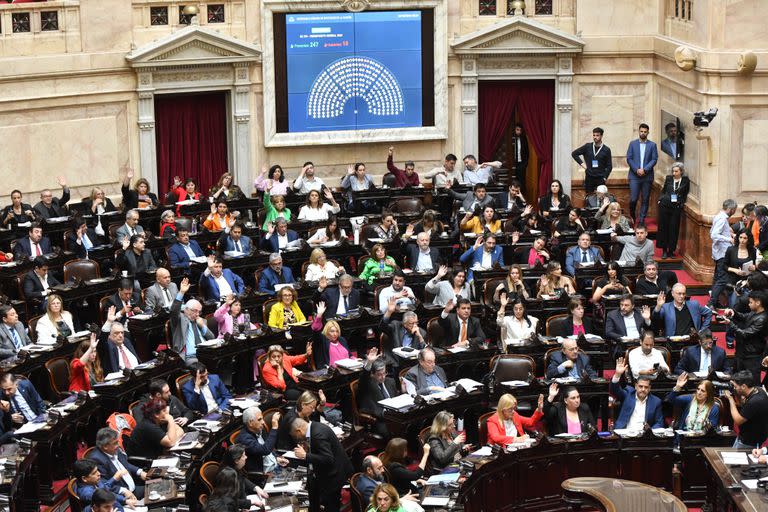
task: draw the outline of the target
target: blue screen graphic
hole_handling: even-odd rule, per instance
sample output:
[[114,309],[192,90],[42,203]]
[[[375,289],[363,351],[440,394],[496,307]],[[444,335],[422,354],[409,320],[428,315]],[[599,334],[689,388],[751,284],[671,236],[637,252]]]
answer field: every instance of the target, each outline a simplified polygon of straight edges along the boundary
[[289,132],[367,129],[422,126],[422,82],[421,15],[420,11],[381,11],[383,12],[286,14],[286,32]]

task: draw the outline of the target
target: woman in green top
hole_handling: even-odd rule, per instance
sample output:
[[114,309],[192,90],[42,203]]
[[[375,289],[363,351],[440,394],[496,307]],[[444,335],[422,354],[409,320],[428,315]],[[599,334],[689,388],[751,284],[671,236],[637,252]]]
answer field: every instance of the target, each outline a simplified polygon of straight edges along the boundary
[[388,256],[383,245],[379,244],[375,244],[371,250],[371,257],[365,263],[362,271],[359,277],[370,285],[373,283],[377,276],[381,273],[389,274],[395,271],[398,267],[393,258]]
[[264,192],[263,200],[266,212],[265,220],[262,227],[262,231],[268,231],[270,223],[279,217],[283,217],[288,222],[290,222],[292,215],[291,210],[285,207],[285,197],[277,194],[273,199],[270,195],[270,191],[269,189]]
[[405,510],[401,504],[399,496],[394,486],[386,483],[377,485],[371,497],[371,502],[366,512],[404,512]]

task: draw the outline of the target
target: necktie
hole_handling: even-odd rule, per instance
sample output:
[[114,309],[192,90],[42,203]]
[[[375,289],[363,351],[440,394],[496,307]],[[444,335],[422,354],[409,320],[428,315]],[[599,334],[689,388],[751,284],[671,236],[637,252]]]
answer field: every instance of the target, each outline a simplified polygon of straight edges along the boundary
[[93,245],[87,236],[88,235],[83,235],[82,240],[83,245],[86,251],[90,251],[93,246]]
[[[129,491],[133,492],[136,487],[135,482],[129,472],[123,476],[123,483],[125,484]],[[116,453],[111,459],[113,464],[118,471],[126,469],[120,462],[118,457]]]
[[467,340],[467,328],[466,321],[461,321],[461,329],[460,333],[459,342],[463,342]]
[[283,275],[282,272],[278,272],[280,273],[277,273],[278,283],[281,284],[285,284],[285,280]]
[[166,305],[170,305],[172,302],[171,296],[169,291],[166,287],[164,290],[166,302]]
[[20,338],[15,328],[6,326],[13,340],[15,347],[17,351],[21,349],[22,346]]
[[587,251],[586,250],[582,250],[582,256],[581,263],[588,263]]
[[390,398],[390,396],[385,387],[384,383],[381,383],[379,384],[382,395],[385,398]]
[[11,399],[14,405],[15,409],[19,412],[25,417],[26,421],[31,421],[36,418],[35,413],[30,409],[28,405],[26,405],[23,407],[21,406],[21,402],[18,401],[16,396],[14,395]]
[[124,345],[120,345],[119,350],[121,354],[122,363],[124,368],[131,369],[132,367],[130,360],[126,351]]
[[35,243],[35,254],[36,256],[40,256],[42,255],[40,247],[38,243]]
[[196,346],[200,344],[202,341],[202,337],[197,324],[195,323],[191,325],[193,330],[193,334],[195,343]]
[[241,242],[237,241],[235,243],[235,248],[237,252],[242,252],[241,248],[240,243]]
[[348,300],[348,296],[344,295],[343,298],[345,313],[347,313],[349,309]]

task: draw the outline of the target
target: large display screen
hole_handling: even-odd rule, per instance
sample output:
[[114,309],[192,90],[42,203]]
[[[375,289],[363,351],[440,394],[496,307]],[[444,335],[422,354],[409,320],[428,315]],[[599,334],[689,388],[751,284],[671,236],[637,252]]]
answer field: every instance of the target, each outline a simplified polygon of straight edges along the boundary
[[[295,132],[411,127],[423,126],[424,65],[422,47],[423,15],[422,11],[371,11],[359,13],[308,13],[284,15],[285,86],[287,90],[287,132]],[[427,81],[427,86],[431,88],[431,77]]]

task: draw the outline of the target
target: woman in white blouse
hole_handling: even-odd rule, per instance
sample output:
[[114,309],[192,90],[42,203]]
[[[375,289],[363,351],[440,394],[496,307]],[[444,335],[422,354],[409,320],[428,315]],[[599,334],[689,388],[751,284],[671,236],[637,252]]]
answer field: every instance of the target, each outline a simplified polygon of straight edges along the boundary
[[326,188],[324,190],[325,197],[330,201],[330,204],[322,202],[319,191],[313,190],[308,193],[306,203],[300,210],[298,217],[299,220],[316,221],[320,221],[327,220],[330,214],[338,214],[340,211],[340,207],[334,198],[330,189]]
[[305,279],[307,281],[319,281],[320,277],[325,277],[328,279],[335,279],[343,270],[330,261],[328,261],[326,255],[322,249],[316,248],[310,253],[310,263],[307,268]]
[[[471,286],[466,280],[466,273],[464,269],[459,267],[450,274],[447,266],[441,264],[435,277],[429,281],[425,286],[426,291],[435,295],[432,304],[441,306],[445,306],[450,299],[454,304],[458,302],[458,298],[465,298],[471,301]],[[440,280],[447,275],[448,275],[448,280]]]
[[58,335],[67,337],[75,333],[72,315],[63,309],[63,301],[59,295],[54,294],[48,296],[47,309],[46,314],[40,317],[36,325],[37,343],[45,345],[52,345],[56,344]]
[[338,227],[337,219],[335,215],[331,215],[328,219],[325,227],[318,228],[312,236],[308,240],[309,246],[317,246],[326,243],[334,242],[339,243],[343,240],[347,239],[345,230]]
[[497,323],[502,329],[501,337],[505,346],[517,340],[524,340],[530,337],[536,330],[538,322],[538,318],[526,315],[525,307],[523,302],[519,300],[513,302],[513,316],[505,316],[505,309],[509,299],[506,294],[502,294],[500,298],[500,308],[497,317]]

